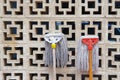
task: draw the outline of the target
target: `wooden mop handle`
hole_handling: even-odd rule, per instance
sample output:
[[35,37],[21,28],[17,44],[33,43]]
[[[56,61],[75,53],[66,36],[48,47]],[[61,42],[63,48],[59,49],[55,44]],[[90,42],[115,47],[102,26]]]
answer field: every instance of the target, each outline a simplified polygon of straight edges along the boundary
[[92,73],[93,75],[92,70],[92,50],[89,50],[89,80],[93,80],[93,78]]
[[51,46],[53,50],[53,80],[56,80],[56,61],[55,52],[56,44],[54,43],[52,43]]
[[92,50],[94,45],[98,42],[98,38],[85,38],[81,41],[88,46],[89,54],[89,80],[92,80],[93,79],[92,72]]
[[53,80],[56,80],[56,60],[55,53],[55,49],[53,49]]

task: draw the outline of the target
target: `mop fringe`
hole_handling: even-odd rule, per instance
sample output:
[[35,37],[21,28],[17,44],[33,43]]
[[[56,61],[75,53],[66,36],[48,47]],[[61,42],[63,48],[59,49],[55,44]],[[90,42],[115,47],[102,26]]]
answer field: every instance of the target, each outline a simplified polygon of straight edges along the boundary
[[[57,46],[55,50],[56,62],[56,66],[59,67],[64,67],[66,64],[68,60],[68,55],[67,42],[66,38],[63,36],[61,40],[57,43],[56,44]],[[53,66],[53,54],[51,46],[51,43],[50,43],[46,41],[45,42],[45,65],[48,66]]]
[[[86,71],[85,72],[89,70],[89,61],[88,63],[89,59],[88,61],[89,57],[88,55],[89,55],[87,44],[86,46],[83,42],[82,44],[82,39],[81,37],[78,43],[77,52],[78,54],[77,59],[78,67],[77,65],[78,69],[78,70],[82,71]],[[97,70],[98,66],[98,43],[94,45],[92,52],[92,63],[93,61],[92,66],[92,70],[95,71]]]

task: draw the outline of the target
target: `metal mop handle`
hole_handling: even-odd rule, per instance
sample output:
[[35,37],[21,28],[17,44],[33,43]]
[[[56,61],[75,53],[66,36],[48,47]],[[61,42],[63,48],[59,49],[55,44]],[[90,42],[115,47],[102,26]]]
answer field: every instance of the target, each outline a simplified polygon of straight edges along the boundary
[[53,50],[53,80],[56,80],[56,62],[55,51],[56,45],[57,44],[53,43],[52,42],[51,47]]

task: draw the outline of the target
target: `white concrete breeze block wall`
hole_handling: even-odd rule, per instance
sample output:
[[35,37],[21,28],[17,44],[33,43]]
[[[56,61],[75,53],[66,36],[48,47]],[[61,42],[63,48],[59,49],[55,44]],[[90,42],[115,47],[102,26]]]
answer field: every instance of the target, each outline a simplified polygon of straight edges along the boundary
[[58,68],[56,69],[57,75],[56,73],[57,80],[88,80],[88,74],[86,73],[79,72],[77,69],[77,60],[76,62],[77,54],[77,46],[80,36],[85,35],[98,35],[99,37],[99,53],[98,51],[99,59],[99,67],[97,71],[93,75],[93,80],[120,80],[120,0],[0,0],[0,80],[53,80],[52,77],[53,72],[52,69],[44,65],[45,57],[45,50],[44,37],[45,33],[52,32],[60,32],[64,33],[67,38],[69,53],[68,52],[69,57],[68,62],[65,68]]

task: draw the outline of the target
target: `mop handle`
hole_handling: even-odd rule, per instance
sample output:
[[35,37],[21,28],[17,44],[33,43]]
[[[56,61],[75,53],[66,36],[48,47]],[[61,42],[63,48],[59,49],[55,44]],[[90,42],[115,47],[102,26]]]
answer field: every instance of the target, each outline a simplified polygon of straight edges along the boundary
[[89,50],[89,80],[93,80],[93,78],[92,73],[93,75],[92,70],[92,50]]
[[56,61],[55,52],[56,44],[54,43],[52,43],[51,46],[53,50],[53,80],[56,80]]
[[98,38],[84,38],[82,41],[83,43],[87,45],[89,53],[89,80],[92,80],[93,78],[92,73],[93,75],[92,70],[92,50],[94,45],[98,42]]

